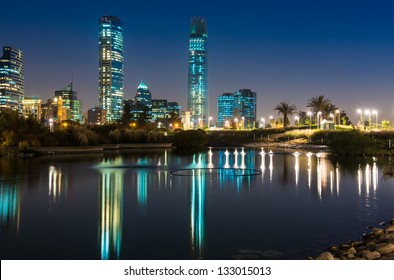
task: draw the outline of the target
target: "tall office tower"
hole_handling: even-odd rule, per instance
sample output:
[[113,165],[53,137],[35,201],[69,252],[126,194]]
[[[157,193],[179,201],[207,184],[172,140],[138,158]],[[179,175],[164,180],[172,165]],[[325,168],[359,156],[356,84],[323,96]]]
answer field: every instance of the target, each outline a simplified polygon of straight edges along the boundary
[[234,93],[225,93],[218,97],[218,118],[219,126],[226,127],[235,126],[239,128],[254,128],[256,123],[256,93],[251,91],[250,89],[241,89]]
[[218,125],[221,127],[229,128],[231,123],[233,122],[234,114],[234,94],[232,93],[224,93],[220,96],[218,96]]
[[142,120],[142,119],[148,122],[152,120],[152,101],[151,94],[149,89],[145,83],[141,82],[137,89],[137,90],[131,110],[132,118],[134,120]]
[[110,16],[102,16],[99,21],[99,101],[99,107],[107,111],[107,122],[113,122],[122,118],[123,111],[124,84],[123,72],[123,24],[118,17]]
[[77,122],[82,122],[82,105],[81,101],[77,99],[77,93],[73,88],[73,82],[70,83],[70,84],[63,89],[55,91],[55,97],[61,97],[62,99],[62,106],[68,110],[70,111],[70,116],[65,118]]
[[191,20],[189,47],[189,56],[188,79],[188,111],[191,111],[191,121],[194,127],[201,127],[207,123],[208,117],[208,98],[207,75],[207,30],[205,18],[197,17],[193,17]]
[[24,98],[24,75],[23,58],[23,54],[20,50],[7,46],[3,47],[3,54],[0,60],[0,107],[5,107],[17,111],[22,115],[22,102]]

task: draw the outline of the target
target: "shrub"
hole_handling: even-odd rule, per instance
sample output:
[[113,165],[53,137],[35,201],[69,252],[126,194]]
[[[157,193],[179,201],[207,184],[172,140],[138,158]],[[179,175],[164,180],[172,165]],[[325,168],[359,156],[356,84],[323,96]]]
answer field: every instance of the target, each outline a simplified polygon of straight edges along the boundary
[[207,137],[206,133],[202,130],[198,129],[200,130],[192,130],[182,131],[174,135],[174,143],[177,148],[186,149],[196,148],[200,148],[204,146],[205,145],[207,141]]

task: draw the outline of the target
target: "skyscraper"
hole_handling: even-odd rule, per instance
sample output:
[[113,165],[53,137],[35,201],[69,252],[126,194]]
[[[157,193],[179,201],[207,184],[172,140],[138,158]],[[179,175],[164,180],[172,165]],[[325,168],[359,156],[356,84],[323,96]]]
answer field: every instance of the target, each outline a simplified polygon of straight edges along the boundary
[[77,99],[77,93],[73,88],[73,82],[70,82],[64,89],[58,90],[55,91],[55,97],[61,97],[62,99],[62,106],[67,109],[70,110],[70,117],[66,119],[70,119],[73,121],[78,122],[82,122],[82,105],[81,101]]
[[113,122],[122,118],[123,111],[124,83],[123,72],[123,24],[118,17],[111,16],[102,16],[99,21],[99,107],[107,111],[107,122]]
[[191,20],[189,46],[189,55],[188,78],[188,110],[191,111],[191,121],[195,128],[207,123],[208,117],[208,98],[207,75],[207,30],[205,18],[199,17],[193,17]]
[[0,60],[0,107],[5,107],[17,111],[22,115],[22,102],[24,98],[24,76],[23,55],[22,51],[8,46],[4,46],[3,49],[3,54]]
[[[218,118],[219,126],[228,127],[232,124],[244,128],[254,128],[256,121],[256,93],[251,91],[250,89],[241,89],[234,93],[225,93],[221,96],[218,97]],[[236,118],[239,123],[234,124]]]

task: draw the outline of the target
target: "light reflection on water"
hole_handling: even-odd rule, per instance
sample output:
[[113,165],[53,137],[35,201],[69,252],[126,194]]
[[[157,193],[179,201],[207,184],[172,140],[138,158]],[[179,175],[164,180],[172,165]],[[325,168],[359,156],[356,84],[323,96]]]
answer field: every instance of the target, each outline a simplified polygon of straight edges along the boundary
[[[214,213],[211,204],[220,207],[218,203],[224,203],[222,207],[241,207],[240,213],[246,213],[251,205],[244,202],[248,195],[253,193],[253,200],[261,192],[265,192],[261,205],[254,206],[263,209],[268,202],[265,197],[271,194],[272,199],[276,199],[277,191],[271,193],[272,188],[285,189],[289,186],[295,186],[287,191],[307,200],[309,193],[323,205],[324,200],[330,201],[334,199],[338,204],[340,195],[349,195],[352,185],[347,179],[345,184],[341,177],[345,174],[354,178],[355,193],[360,199],[358,215],[377,216],[378,206],[376,197],[380,187],[379,166],[376,158],[371,162],[362,162],[353,172],[343,170],[340,163],[330,160],[325,153],[280,153],[250,150],[242,148],[234,148],[222,150],[209,149],[205,152],[179,157],[168,151],[156,152],[153,156],[141,155],[130,157],[123,155],[101,159],[99,163],[91,165],[98,176],[98,246],[101,259],[110,259],[131,258],[122,254],[124,224],[134,222],[129,219],[125,223],[124,216],[131,213],[124,213],[124,204],[136,205],[139,217],[150,221],[150,212],[156,206],[148,203],[152,195],[160,195],[161,189],[176,193],[181,188],[187,188],[189,204],[189,228],[182,229],[189,232],[190,242],[190,258],[210,258],[210,247],[214,251],[219,250],[211,243],[207,243],[207,233],[220,230],[215,228],[214,224],[206,222],[208,217]],[[11,181],[0,177],[0,222],[2,231],[19,232],[22,198],[22,180],[17,177]],[[61,201],[68,201],[69,185],[69,172],[55,161],[50,163],[46,168],[48,184],[47,194],[51,207],[61,207]],[[258,169],[262,175],[254,176],[229,176],[228,172],[218,172],[213,175],[201,172],[201,168],[248,169]],[[187,168],[192,170],[192,175],[181,179],[170,175],[170,171],[179,168]],[[229,203],[223,200],[216,201],[218,194],[232,197],[235,193],[236,202]],[[125,196],[125,189],[135,189],[135,200]],[[242,216],[233,219],[250,219]],[[240,235],[239,239],[248,238]],[[270,213],[260,212],[266,216]],[[219,253],[220,258],[225,258]]]

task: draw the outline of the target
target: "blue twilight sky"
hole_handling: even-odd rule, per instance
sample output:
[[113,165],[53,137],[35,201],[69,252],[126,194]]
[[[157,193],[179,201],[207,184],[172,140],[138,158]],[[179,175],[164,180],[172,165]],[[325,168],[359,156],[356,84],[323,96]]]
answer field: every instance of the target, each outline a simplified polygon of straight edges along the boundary
[[272,110],[280,101],[288,101],[296,105],[299,110],[304,110],[308,99],[314,96],[323,94],[332,100],[334,104],[347,111],[353,121],[357,119],[356,108],[377,109],[380,118],[394,119],[394,2],[387,0],[364,1],[270,0],[217,1],[213,0],[188,1],[156,0],[134,1],[69,1],[30,1],[6,2],[1,4],[0,29],[0,46],[10,45],[23,50],[25,59],[25,95],[30,96],[36,95],[44,100],[53,96],[54,91],[67,85],[74,72],[74,86],[85,110],[98,104],[98,19],[104,15],[116,15],[124,22],[125,90],[125,98],[133,97],[141,79],[149,86],[153,98],[164,98],[179,102],[186,110],[187,98],[187,72],[189,23],[192,16],[203,16],[207,18],[208,32],[208,59],[209,105],[212,116],[216,119],[217,109],[217,96],[225,92],[234,92],[241,88],[249,88],[257,92],[257,104],[258,118],[278,115]]

